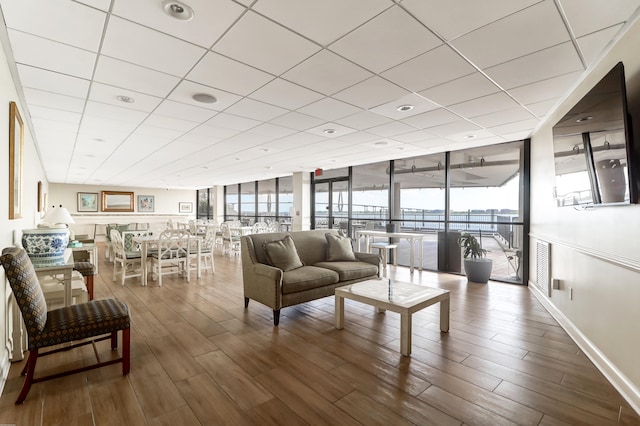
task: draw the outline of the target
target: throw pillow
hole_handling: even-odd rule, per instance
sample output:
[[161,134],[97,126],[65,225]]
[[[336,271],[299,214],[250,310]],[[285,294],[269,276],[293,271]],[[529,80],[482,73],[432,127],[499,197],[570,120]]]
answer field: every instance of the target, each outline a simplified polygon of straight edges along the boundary
[[351,238],[330,233],[326,233],[325,236],[328,243],[327,261],[355,261],[356,259],[352,247]]
[[264,243],[263,246],[265,249],[267,257],[271,265],[283,270],[284,272],[296,269],[303,266],[295,247],[292,237],[288,235],[281,240]]

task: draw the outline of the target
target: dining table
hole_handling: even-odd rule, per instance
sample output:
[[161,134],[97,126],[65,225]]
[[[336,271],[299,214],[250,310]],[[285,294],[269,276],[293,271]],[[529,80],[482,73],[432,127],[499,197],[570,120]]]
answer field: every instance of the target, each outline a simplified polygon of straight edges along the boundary
[[42,279],[47,276],[58,275],[62,275],[62,282],[64,285],[64,306],[70,306],[72,303],[72,276],[74,264],[73,253],[71,249],[67,248],[64,253],[64,256],[60,259],[56,259],[55,261],[43,259],[31,258],[31,261],[34,268],[35,272],[39,279]]
[[[141,259],[144,259],[141,262],[141,279],[144,286],[147,286],[148,280],[148,268],[146,260],[149,254],[149,248],[159,243],[159,234],[157,235],[135,236],[131,239],[136,243],[140,244]],[[196,266],[197,278],[201,279],[201,247],[203,239],[201,236],[197,236],[191,235],[188,239],[196,241]]]

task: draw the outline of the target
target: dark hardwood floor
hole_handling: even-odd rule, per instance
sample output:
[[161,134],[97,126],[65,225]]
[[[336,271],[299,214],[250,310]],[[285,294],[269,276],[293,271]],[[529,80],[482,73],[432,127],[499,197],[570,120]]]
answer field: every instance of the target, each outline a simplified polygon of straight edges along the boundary
[[[125,287],[111,281],[112,266],[102,258],[95,292],[97,298],[117,297],[129,305],[132,319],[131,374],[123,378],[120,364],[34,385],[23,406],[13,405],[22,383],[22,362],[13,363],[0,403],[0,423],[22,425],[322,425],[399,425],[404,424],[427,425],[579,425],[640,424],[640,419],[539,303],[525,286],[498,283],[468,284],[465,277],[427,272],[409,273],[408,268],[390,266],[389,275],[397,279],[451,290],[451,326],[449,334],[440,333],[438,304],[414,314],[412,356],[399,355],[399,316],[393,312],[376,313],[375,308],[345,300],[345,329],[335,330],[333,296],[282,310],[280,327],[273,327],[271,310],[253,301],[244,310],[240,258],[216,254],[216,274],[204,273],[201,280],[163,279],[162,289],[153,282],[143,288],[137,278],[127,280]],[[90,345],[81,349],[41,359],[35,373],[86,363],[96,358]],[[101,358],[112,356],[107,342],[97,348]]]

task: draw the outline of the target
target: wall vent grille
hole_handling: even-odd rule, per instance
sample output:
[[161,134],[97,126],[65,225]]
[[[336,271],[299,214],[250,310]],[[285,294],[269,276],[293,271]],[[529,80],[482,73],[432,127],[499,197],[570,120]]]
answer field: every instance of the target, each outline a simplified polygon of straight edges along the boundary
[[536,285],[545,293],[549,296],[551,296],[550,261],[550,248],[549,243],[537,241],[536,246]]

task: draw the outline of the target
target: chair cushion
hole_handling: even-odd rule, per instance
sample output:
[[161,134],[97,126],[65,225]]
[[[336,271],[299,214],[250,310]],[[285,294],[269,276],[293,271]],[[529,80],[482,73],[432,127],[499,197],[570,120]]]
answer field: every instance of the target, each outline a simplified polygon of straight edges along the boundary
[[263,245],[270,265],[281,269],[286,272],[302,267],[303,265],[296,250],[295,245],[291,237],[288,235],[281,240],[266,242]]
[[73,269],[80,272],[83,276],[95,275],[95,267],[92,263],[88,262],[75,262],[74,265]]
[[33,266],[30,259],[23,248],[17,247],[8,247],[3,250],[0,260],[17,302],[19,306],[29,335],[41,333],[45,326],[47,319],[47,307],[44,295],[39,283]]
[[328,242],[327,257],[327,261],[331,262],[334,261],[356,261],[351,242],[351,238],[331,233],[326,233],[325,236]]
[[329,269],[339,274],[340,281],[346,281],[374,276],[378,275],[378,267],[369,263],[358,261],[340,261],[336,262],[319,262],[313,266]]
[[102,299],[69,306],[49,311],[45,327],[40,334],[29,334],[29,349],[44,347],[113,332],[130,327],[130,319],[127,305],[114,299]]
[[283,295],[312,289],[337,283],[339,280],[339,274],[331,270],[312,266],[302,266],[302,267],[283,273],[282,290]]

